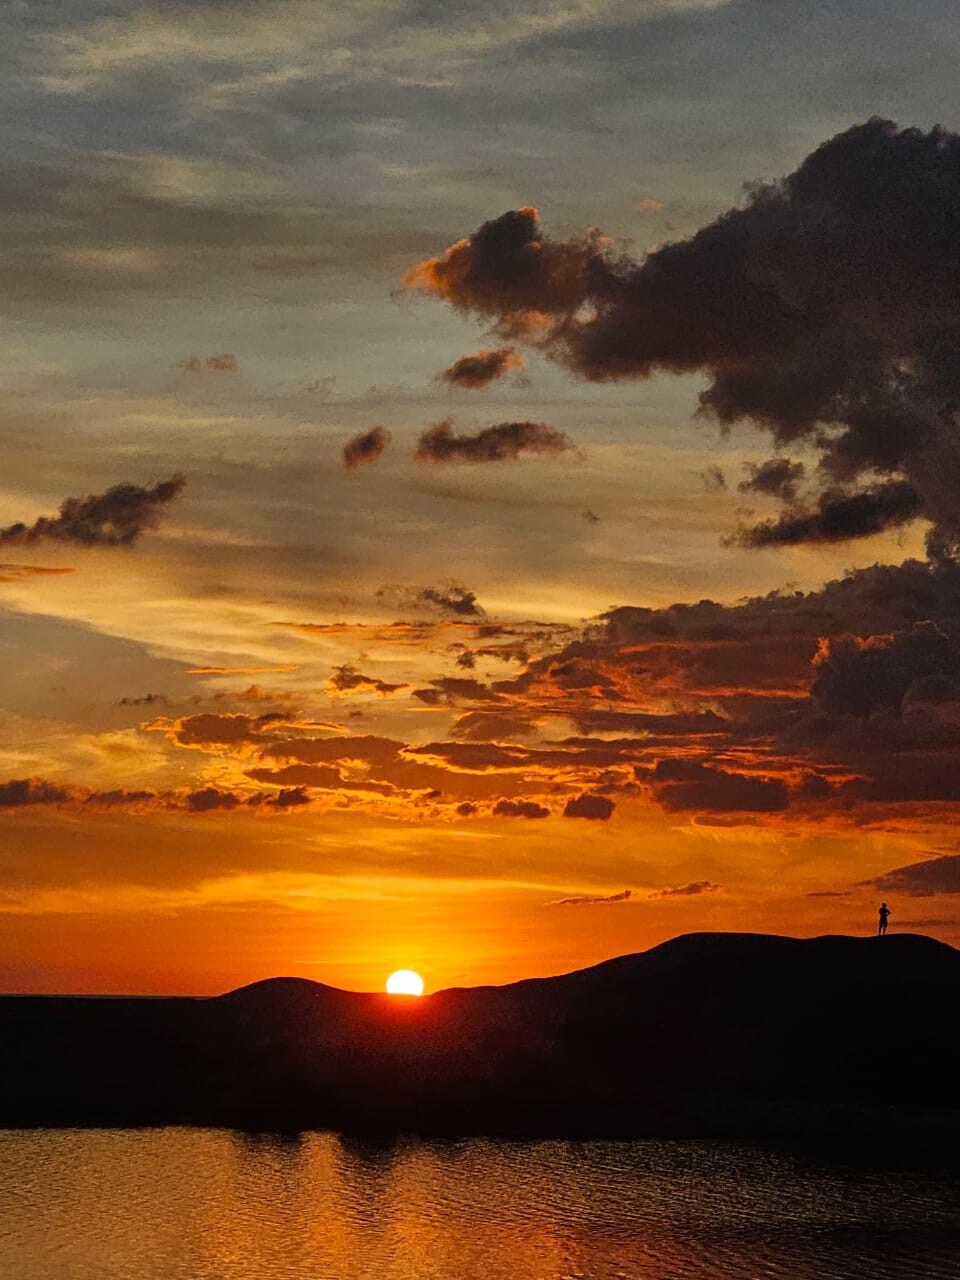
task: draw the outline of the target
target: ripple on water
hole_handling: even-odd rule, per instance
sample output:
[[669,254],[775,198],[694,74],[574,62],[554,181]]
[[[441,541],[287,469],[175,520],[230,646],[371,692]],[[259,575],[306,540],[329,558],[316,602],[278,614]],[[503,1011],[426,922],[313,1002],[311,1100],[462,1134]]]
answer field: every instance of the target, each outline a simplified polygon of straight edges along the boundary
[[717,1142],[359,1143],[319,1133],[284,1138],[216,1130],[165,1130],[0,1132],[0,1275],[6,1280],[374,1280],[867,1280],[958,1280],[960,1273],[960,1175],[937,1171],[852,1167],[744,1145]]

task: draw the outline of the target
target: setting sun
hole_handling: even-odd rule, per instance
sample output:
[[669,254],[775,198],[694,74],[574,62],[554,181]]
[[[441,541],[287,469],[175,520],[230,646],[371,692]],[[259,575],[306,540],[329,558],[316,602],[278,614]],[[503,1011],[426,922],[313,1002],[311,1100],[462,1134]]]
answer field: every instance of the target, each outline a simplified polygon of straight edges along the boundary
[[396,971],[389,976],[386,985],[386,992],[393,995],[422,996],[424,989],[424,983],[420,975],[411,970],[404,969]]

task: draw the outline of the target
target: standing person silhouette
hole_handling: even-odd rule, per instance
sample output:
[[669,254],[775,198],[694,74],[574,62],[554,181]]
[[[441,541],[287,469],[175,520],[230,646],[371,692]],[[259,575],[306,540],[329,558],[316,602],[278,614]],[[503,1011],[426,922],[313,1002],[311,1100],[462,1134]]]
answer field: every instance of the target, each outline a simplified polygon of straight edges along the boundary
[[878,917],[878,936],[886,935],[888,923],[888,919],[891,912],[884,901],[879,908]]

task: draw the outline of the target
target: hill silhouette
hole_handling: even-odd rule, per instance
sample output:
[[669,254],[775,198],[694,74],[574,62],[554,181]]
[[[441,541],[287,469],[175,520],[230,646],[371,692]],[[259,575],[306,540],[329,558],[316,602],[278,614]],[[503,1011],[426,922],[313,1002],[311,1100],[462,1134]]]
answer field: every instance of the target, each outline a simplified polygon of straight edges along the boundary
[[960,1130],[960,1050],[954,1024],[960,997],[960,951],[924,936],[790,938],[764,935],[703,933],[682,936],[662,945],[559,977],[526,980],[505,986],[450,989],[417,999],[345,991],[298,978],[273,978],[212,998],[0,996],[0,1126],[193,1124],[292,1129],[312,1127],[379,1133],[594,1135],[762,1135],[818,1132]]

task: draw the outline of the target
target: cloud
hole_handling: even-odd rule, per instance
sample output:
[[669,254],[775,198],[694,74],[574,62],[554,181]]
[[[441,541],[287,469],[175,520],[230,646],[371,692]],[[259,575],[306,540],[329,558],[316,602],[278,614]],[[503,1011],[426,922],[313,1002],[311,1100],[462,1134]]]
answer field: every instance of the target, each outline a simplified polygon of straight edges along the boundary
[[255,717],[245,714],[207,712],[175,719],[161,718],[143,727],[161,732],[181,746],[202,748],[233,747],[254,742],[264,741],[263,731],[278,723],[279,718],[273,714]]
[[0,783],[0,808],[14,808],[38,804],[58,803],[74,798],[75,793],[71,789],[36,778],[23,778]]
[[864,883],[892,896],[899,894],[916,897],[924,897],[942,894],[960,893],[960,855],[948,854],[893,869]]
[[431,682],[431,688],[414,690],[413,696],[426,705],[439,705],[443,703],[456,705],[463,700],[477,702],[501,702],[500,695],[492,691],[480,681],[465,677],[439,677]]
[[451,737],[468,741],[495,741],[517,737],[529,737],[535,732],[535,726],[530,720],[522,717],[484,711],[472,711],[459,716],[451,731]]
[[727,486],[725,475],[723,471],[719,466],[711,465],[704,469],[700,474],[700,480],[706,492],[721,492],[725,490]]
[[[662,246],[638,262],[597,232],[561,241],[545,236],[534,207],[510,210],[408,273],[407,284],[491,321],[496,332],[539,347],[578,376],[597,381],[647,378],[659,371],[704,375],[709,383],[700,398],[702,412],[725,425],[747,419],[768,430],[778,448],[802,442],[817,451],[826,492],[803,527],[772,531],[762,543],[862,536],[923,513],[936,527],[930,546],[949,549],[960,541],[960,451],[953,418],[960,389],[960,136],[938,126],[926,132],[874,117],[826,141],[785,178],[753,187],[743,205],[729,210],[687,239]],[[904,487],[876,485],[878,475]],[[842,508],[831,491],[842,485]]]
[[[791,506],[776,519],[738,530],[728,541],[750,548],[795,545],[806,543],[835,543],[871,535],[911,522],[923,513],[923,499],[912,485],[903,481],[892,481],[851,493],[832,488],[821,493],[815,510]],[[792,501],[792,484],[786,481],[782,487],[784,497]]]
[[813,660],[815,674],[810,693],[818,705],[831,714],[865,717],[882,708],[899,708],[910,693],[920,701],[960,700],[960,646],[933,622],[919,622],[908,631],[862,637],[847,635],[823,639]]
[[185,800],[186,807],[192,812],[199,813],[225,809],[230,810],[239,807],[242,802],[242,798],[232,792],[223,790],[213,787],[208,787],[187,793]]
[[655,892],[651,896],[655,898],[684,897],[693,896],[722,891],[722,885],[706,880],[698,880],[674,887],[669,887]]
[[371,691],[386,696],[399,692],[410,686],[403,683],[390,683],[374,677],[362,674],[351,665],[345,664],[335,668],[328,682],[328,687],[336,693],[349,693],[357,691]]
[[564,898],[547,903],[548,906],[582,906],[619,903],[631,901],[632,892],[629,888],[621,892],[608,895],[581,895]]
[[447,418],[424,431],[419,438],[415,455],[416,460],[437,463],[483,463],[517,459],[524,453],[555,455],[574,449],[573,443],[565,433],[543,423],[527,421],[501,423],[484,429],[474,435],[454,435],[452,418]]
[[32,577],[59,576],[71,574],[75,572],[74,568],[68,567],[59,568],[36,566],[13,563],[0,563],[0,583],[7,583],[18,582]]
[[482,388],[494,381],[502,379],[510,370],[522,368],[524,359],[510,346],[493,349],[483,349],[471,354],[463,355],[447,368],[437,375],[438,379],[454,386],[471,389]]
[[520,817],[530,819],[542,819],[550,816],[550,810],[536,802],[520,800],[499,799],[495,804],[492,811],[494,816],[505,817]]
[[[121,809],[130,812],[140,812],[147,809],[201,813],[238,811],[242,809],[284,811],[300,807],[311,802],[310,792],[302,785],[281,788],[274,792],[256,792],[246,795],[214,786],[163,791],[123,788],[100,790],[69,784],[55,784],[39,778],[29,778],[0,783],[0,809],[13,809],[34,805],[63,804]],[[264,779],[272,786],[275,782],[275,774]]]
[[149,488],[128,484],[119,484],[99,495],[91,495],[85,498],[68,498],[62,503],[57,517],[40,517],[30,526],[20,522],[0,530],[0,545],[29,545],[43,540],[60,541],[79,545],[132,546],[146,530],[155,528],[165,507],[176,498],[186,485],[186,478],[181,475],[176,475]]
[[578,818],[605,821],[609,819],[616,807],[615,803],[605,796],[585,793],[568,800],[563,811],[563,816],[569,818]]
[[440,613],[449,617],[468,619],[482,619],[487,615],[478,601],[475,593],[459,583],[452,581],[440,586],[416,586],[389,584],[380,587],[376,594],[378,599],[394,602],[398,608],[409,610],[427,610]]
[[193,373],[200,373],[204,371],[224,373],[234,373],[239,371],[239,363],[236,356],[231,353],[218,353],[202,359],[195,354],[181,361],[180,367],[186,372]]
[[343,466],[348,470],[353,470],[362,465],[374,462],[378,459],[390,444],[392,437],[391,432],[382,426],[376,426],[368,430],[357,434],[351,438],[343,448],[342,453]]
[[704,810],[748,812],[775,812],[785,810],[790,803],[788,789],[783,780],[729,772],[700,763],[679,759],[660,760],[652,769],[638,767],[638,773],[647,779],[657,802],[669,812]]
[[747,463],[748,478],[738,484],[740,492],[766,494],[790,503],[796,501],[797,485],[805,473],[805,465],[793,461],[785,457],[773,457],[759,464]]

